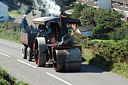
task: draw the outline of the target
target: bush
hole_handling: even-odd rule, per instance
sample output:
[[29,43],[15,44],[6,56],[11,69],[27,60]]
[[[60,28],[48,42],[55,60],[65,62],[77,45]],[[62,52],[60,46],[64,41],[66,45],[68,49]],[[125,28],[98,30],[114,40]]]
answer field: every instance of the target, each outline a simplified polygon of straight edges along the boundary
[[115,30],[113,31],[109,33],[108,32],[109,39],[118,40],[122,40],[127,39],[128,41],[128,28],[127,23],[124,23],[124,26],[113,29]]
[[18,81],[17,83],[16,79],[9,74],[8,75],[7,71],[3,70],[0,66],[0,85],[21,85],[20,82],[22,82],[22,85],[28,85],[28,84],[21,81]]
[[21,28],[21,24],[12,22],[6,22],[8,21],[4,22],[2,23],[4,24],[0,23],[1,24],[0,27],[0,38],[1,38],[14,41],[19,42],[20,42],[20,36]]
[[96,8],[94,8],[90,6],[86,6],[86,8],[85,6],[81,12],[80,20],[82,25],[83,25],[83,26],[92,24],[92,25],[96,26],[96,22],[94,20],[94,16],[96,13]]
[[123,21],[121,21],[120,17],[124,17],[122,15],[115,11],[116,12],[112,13],[108,10],[102,9],[97,9],[97,10],[94,16],[94,20],[96,24],[96,26],[92,31],[92,36],[97,39],[108,39],[109,35],[108,37],[108,33],[113,32],[114,32],[114,29],[118,27],[122,27],[121,26],[123,23]]
[[13,85],[15,84],[15,80],[17,80],[15,78],[10,76],[7,72],[7,71],[1,69],[3,68],[0,68],[0,78],[1,84],[4,83],[6,83],[8,85],[10,84]]
[[73,18],[78,19],[81,15],[81,11],[83,10],[84,6],[85,5],[83,5],[79,2],[80,3],[76,3],[73,10],[72,17]]
[[16,81],[16,79],[9,74],[8,75],[7,71],[3,70],[0,66],[0,85],[28,85],[30,84],[25,83],[22,81]]
[[[89,37],[84,37],[84,39],[80,37],[82,35],[79,35],[75,36],[77,35],[74,36],[75,42],[76,44],[81,45],[83,50],[82,52],[82,56],[85,57],[89,64],[99,67],[107,71],[111,71],[122,75],[123,76],[128,77],[128,70],[127,72],[128,68],[128,47],[127,49],[128,45],[128,40],[120,40],[116,41],[112,40],[91,40],[91,38]],[[84,51],[88,51],[84,49],[86,49],[91,50],[87,52],[91,52],[91,58],[90,56],[86,56],[89,54]],[[119,66],[119,70],[118,68]]]

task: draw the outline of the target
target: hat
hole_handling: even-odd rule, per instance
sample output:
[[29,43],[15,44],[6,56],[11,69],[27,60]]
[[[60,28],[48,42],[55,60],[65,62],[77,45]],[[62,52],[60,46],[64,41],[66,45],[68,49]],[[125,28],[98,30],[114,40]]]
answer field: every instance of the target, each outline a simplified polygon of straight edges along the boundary
[[26,17],[26,14],[24,14],[23,17]]

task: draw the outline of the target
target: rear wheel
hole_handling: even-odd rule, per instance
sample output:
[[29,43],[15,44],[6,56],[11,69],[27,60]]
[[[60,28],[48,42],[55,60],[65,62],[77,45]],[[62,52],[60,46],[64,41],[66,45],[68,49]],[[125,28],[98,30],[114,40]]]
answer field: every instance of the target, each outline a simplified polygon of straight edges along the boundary
[[32,52],[33,54],[32,49],[33,48],[28,47],[27,53],[28,55],[28,61],[32,61],[32,56],[33,58]]
[[27,59],[27,45],[23,45],[22,48],[22,57],[23,59]]
[[35,58],[36,66],[40,67],[44,67],[46,63],[47,59],[46,53],[47,55],[46,51],[46,47],[45,38],[43,37],[39,38],[37,38],[35,42]]

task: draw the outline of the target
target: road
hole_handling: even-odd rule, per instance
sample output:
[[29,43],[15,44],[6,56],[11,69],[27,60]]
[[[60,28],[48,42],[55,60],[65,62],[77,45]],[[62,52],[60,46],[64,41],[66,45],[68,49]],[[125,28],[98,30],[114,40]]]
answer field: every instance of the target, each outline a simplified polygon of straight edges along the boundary
[[36,67],[35,64],[34,59],[33,62],[29,62],[21,57],[21,50],[22,46],[23,45],[12,42],[6,40],[0,39],[0,66],[4,68],[6,70],[13,76],[15,77],[19,80],[23,80],[23,81],[28,83],[31,85],[128,85],[128,79],[126,78],[124,78],[119,75],[113,73],[107,72],[104,71],[98,68],[94,67],[90,65],[84,64],[82,64],[82,67],[80,72],[65,72],[61,73],[55,72],[52,66],[42,67]]

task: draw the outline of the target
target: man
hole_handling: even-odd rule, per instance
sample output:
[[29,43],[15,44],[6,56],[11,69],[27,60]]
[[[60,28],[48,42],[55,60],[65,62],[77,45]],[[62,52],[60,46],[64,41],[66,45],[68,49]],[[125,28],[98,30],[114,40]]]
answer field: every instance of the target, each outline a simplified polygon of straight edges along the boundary
[[81,34],[81,33],[78,28],[79,25],[77,24],[72,24],[72,28],[73,28],[71,35],[74,35],[76,33]]
[[29,26],[28,25],[28,23],[26,19],[26,15],[24,13],[22,20],[22,27],[25,31]]

